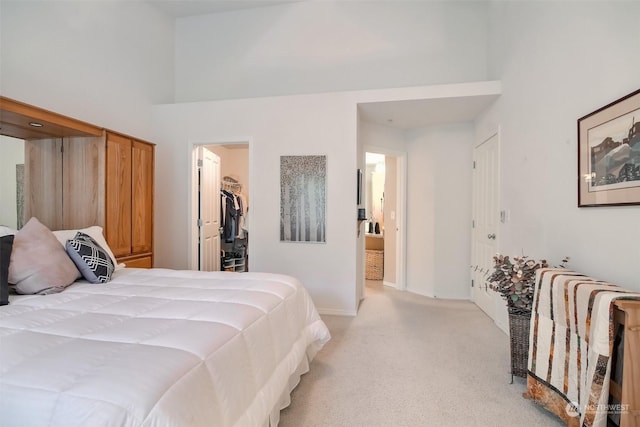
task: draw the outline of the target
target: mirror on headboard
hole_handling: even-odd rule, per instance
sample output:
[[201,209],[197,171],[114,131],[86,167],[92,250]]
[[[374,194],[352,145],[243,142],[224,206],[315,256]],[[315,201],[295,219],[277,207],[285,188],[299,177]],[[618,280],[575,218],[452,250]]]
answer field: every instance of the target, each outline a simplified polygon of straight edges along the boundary
[[15,229],[20,229],[24,223],[24,172],[25,144],[23,139],[0,135],[0,224]]
[[[36,170],[29,172],[29,146],[46,145],[54,148],[58,140],[101,136],[103,132],[102,128],[68,117],[30,105],[4,97],[0,96],[0,225],[5,225],[9,227],[19,229],[27,218],[29,207],[29,178],[36,174],[40,180],[50,178]],[[39,155],[40,161],[53,158],[45,156],[52,153],[51,149],[31,151],[33,155]],[[39,199],[41,195],[36,195],[34,190],[33,197]],[[49,169],[54,169],[57,165],[50,165]],[[39,181],[34,179],[31,185]]]

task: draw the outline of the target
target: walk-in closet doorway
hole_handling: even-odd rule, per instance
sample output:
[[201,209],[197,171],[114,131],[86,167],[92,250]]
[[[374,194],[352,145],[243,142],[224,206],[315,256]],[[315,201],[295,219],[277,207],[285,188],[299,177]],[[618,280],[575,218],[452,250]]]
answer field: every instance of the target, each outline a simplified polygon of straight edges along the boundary
[[191,156],[190,205],[190,266],[191,270],[216,271],[220,270],[241,272],[249,270],[249,190],[250,186],[249,173],[249,141],[205,143],[192,144]]

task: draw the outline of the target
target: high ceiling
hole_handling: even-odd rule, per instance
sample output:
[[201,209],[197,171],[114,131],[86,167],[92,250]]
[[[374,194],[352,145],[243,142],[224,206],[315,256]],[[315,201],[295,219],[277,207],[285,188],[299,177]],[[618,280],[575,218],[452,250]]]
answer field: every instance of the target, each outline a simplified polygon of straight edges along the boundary
[[[494,93],[487,95],[411,100],[363,103],[359,104],[360,119],[364,121],[406,130],[441,124],[472,121],[488,108],[499,95]],[[301,2],[310,0],[146,0],[169,15],[177,18],[226,12],[238,10],[262,8],[281,4]]]
[[298,2],[303,0],[147,0],[147,1],[168,14],[176,18],[191,16],[226,12],[236,10],[249,9],[272,6],[278,4]]

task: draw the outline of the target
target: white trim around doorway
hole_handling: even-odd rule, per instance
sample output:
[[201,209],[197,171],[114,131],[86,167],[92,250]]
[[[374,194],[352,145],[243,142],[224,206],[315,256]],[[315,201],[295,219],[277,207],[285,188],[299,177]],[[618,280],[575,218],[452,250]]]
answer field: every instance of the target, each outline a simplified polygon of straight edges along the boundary
[[369,152],[383,154],[386,156],[391,156],[396,157],[398,161],[397,168],[397,191],[396,218],[398,231],[395,257],[396,271],[395,284],[385,282],[384,284],[388,286],[392,286],[399,290],[406,290],[407,286],[406,281],[406,249],[407,233],[406,229],[407,183],[407,155],[406,151],[397,150],[371,145],[364,144],[363,148],[363,152]]
[[[188,150],[187,155],[187,159],[189,166],[189,174],[186,191],[188,199],[187,205],[188,213],[187,217],[188,243],[188,249],[187,254],[190,270],[198,270],[198,254],[196,246],[198,241],[197,212],[197,184],[196,186],[198,166],[196,150],[198,146],[221,145],[244,144],[248,144],[249,153],[249,199],[252,200],[252,196],[253,188],[250,184],[253,180],[253,138],[248,137],[235,138],[213,139],[206,141],[189,141],[187,145]],[[252,226],[252,215],[248,216],[248,229],[250,230]]]

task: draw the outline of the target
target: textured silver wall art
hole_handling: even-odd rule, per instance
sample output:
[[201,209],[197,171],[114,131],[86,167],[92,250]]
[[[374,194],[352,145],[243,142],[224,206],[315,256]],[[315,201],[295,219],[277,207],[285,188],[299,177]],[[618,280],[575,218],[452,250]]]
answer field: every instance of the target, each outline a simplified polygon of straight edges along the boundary
[[281,187],[280,202],[280,241],[326,243],[326,170],[327,161],[325,155],[306,155],[304,156],[280,156],[280,183]]

